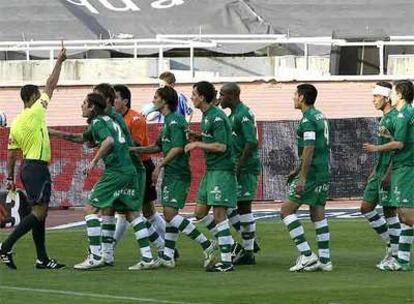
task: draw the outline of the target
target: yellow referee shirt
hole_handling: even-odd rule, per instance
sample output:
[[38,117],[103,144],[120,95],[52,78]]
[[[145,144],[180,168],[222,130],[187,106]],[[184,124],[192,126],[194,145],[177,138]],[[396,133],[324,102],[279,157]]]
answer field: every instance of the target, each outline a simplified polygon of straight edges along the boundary
[[51,152],[50,141],[46,124],[46,120],[45,116],[47,107],[50,100],[49,96],[43,92],[39,99],[29,108],[25,108],[16,118],[13,122],[10,131],[8,148],[9,150],[16,149],[22,150],[24,159],[42,160],[43,161],[49,162],[51,158]]

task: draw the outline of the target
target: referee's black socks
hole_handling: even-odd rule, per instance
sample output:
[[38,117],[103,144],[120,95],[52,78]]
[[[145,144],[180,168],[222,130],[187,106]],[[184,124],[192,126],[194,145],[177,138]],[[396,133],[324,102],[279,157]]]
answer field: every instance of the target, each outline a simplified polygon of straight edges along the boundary
[[45,243],[45,220],[44,218],[41,222],[37,221],[37,223],[33,226],[32,231],[32,235],[34,243],[35,243],[38,260],[43,261],[49,260],[46,252]]
[[32,229],[36,226],[39,226],[39,221],[33,214],[29,214],[31,215],[26,216],[14,230],[9,236],[2,244],[1,251],[2,253],[6,253],[10,252],[15,243],[23,236]]

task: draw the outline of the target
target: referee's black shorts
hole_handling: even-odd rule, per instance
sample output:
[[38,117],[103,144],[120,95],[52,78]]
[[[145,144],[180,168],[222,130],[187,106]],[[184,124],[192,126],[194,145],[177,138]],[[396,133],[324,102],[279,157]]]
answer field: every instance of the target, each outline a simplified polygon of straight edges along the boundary
[[51,193],[51,176],[49,171],[47,162],[39,160],[35,160],[25,159],[22,164],[20,176],[27,195],[28,203],[32,205],[40,204],[44,205],[48,205],[50,201]]
[[150,202],[155,201],[157,198],[157,194],[155,186],[152,183],[152,174],[155,168],[155,166],[152,160],[150,159],[148,160],[143,161],[143,164],[146,170],[146,182],[145,187],[144,204]]

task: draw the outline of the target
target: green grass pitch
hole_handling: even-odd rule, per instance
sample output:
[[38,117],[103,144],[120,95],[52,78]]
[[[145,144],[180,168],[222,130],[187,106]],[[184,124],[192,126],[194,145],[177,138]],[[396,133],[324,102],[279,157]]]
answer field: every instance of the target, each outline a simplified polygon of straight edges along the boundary
[[[122,242],[116,253],[116,266],[90,271],[76,271],[69,267],[61,271],[42,271],[33,269],[35,256],[30,234],[17,244],[14,250],[18,271],[8,271],[3,264],[0,268],[0,304],[45,303],[97,303],[226,303],[241,303],[348,304],[388,304],[414,303],[414,272],[396,273],[384,273],[376,270],[375,265],[383,257],[384,247],[381,241],[362,219],[354,220],[330,220],[332,256],[335,270],[330,273],[289,273],[288,268],[294,263],[297,253],[289,237],[286,229],[280,221],[259,221],[257,226],[259,242],[263,250],[257,255],[257,266],[239,266],[233,273],[205,273],[202,267],[202,250],[184,235],[180,235],[178,244],[181,256],[176,269],[160,269],[151,271],[135,272],[128,271],[127,267],[137,262],[138,252],[131,230]],[[84,259],[86,255],[86,240],[84,228],[59,231],[48,231],[47,236],[49,254],[70,266]],[[309,221],[303,221],[307,237],[315,250],[314,229]],[[4,239],[5,234],[0,232],[0,239]]]

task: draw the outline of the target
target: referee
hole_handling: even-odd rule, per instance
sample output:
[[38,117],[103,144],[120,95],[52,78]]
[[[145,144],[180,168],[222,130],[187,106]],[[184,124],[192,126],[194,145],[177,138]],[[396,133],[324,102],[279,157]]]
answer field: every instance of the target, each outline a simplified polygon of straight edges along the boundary
[[58,269],[66,266],[48,257],[45,246],[45,221],[51,194],[51,177],[47,165],[51,158],[51,150],[49,137],[46,124],[46,111],[54,90],[57,85],[62,65],[66,58],[66,52],[62,43],[62,48],[58,56],[56,64],[48,79],[43,94],[36,85],[26,85],[21,88],[20,94],[24,104],[24,109],[13,122],[10,130],[7,160],[7,189],[15,189],[14,173],[17,151],[21,150],[23,154],[23,159],[20,176],[28,197],[28,201],[32,208],[31,214],[25,217],[4,242],[0,244],[0,259],[9,269],[17,269],[12,257],[12,246],[24,235],[31,230],[37,253],[37,259],[35,265],[36,269]]

